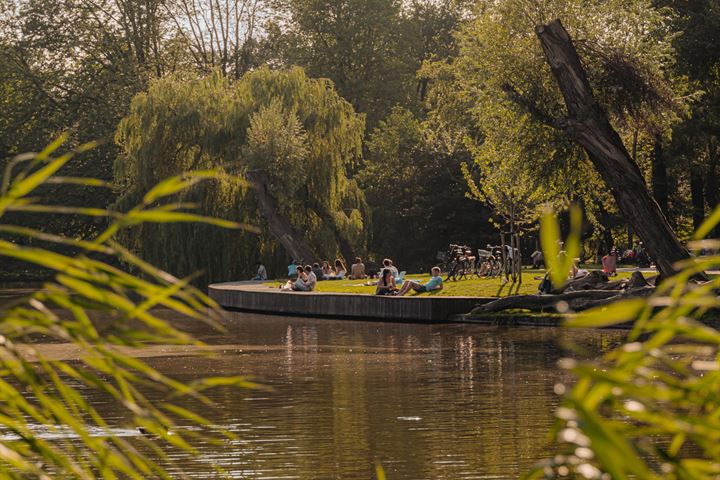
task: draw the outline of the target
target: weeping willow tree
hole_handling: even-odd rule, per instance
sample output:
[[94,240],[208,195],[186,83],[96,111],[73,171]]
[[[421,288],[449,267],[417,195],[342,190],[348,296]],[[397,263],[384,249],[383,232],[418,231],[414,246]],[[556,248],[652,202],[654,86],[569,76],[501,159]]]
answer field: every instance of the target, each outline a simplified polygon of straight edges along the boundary
[[360,158],[365,119],[354,112],[353,107],[338,95],[328,80],[308,78],[301,68],[276,72],[265,68],[247,74],[235,82],[218,74],[190,81],[167,78],[158,81],[132,101],[130,114],[119,123],[116,139],[124,153],[116,163],[115,179],[123,190],[118,207],[134,204],[145,190],[159,179],[187,170],[214,169],[226,174],[185,195],[180,201],[196,204],[202,213],[259,226],[258,234],[220,232],[197,225],[143,225],[131,231],[129,241],[151,261],[180,275],[204,269],[211,280],[235,278],[247,273],[247,268],[259,255],[278,264],[283,252],[294,258],[309,261],[342,253],[346,259],[365,248],[366,238],[364,226],[369,215],[363,193],[346,174]]

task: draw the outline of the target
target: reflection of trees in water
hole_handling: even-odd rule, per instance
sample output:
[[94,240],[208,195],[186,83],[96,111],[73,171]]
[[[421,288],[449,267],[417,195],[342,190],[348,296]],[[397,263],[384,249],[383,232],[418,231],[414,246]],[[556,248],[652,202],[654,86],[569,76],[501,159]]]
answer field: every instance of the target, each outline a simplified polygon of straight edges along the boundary
[[247,475],[295,475],[302,479],[329,478],[371,478],[374,460],[381,461],[390,478],[404,480],[427,479],[459,480],[480,475],[513,478],[545,453],[552,412],[557,400],[551,389],[563,377],[555,363],[563,354],[557,342],[579,341],[587,351],[597,351],[617,340],[610,333],[582,333],[551,329],[511,329],[450,325],[420,325],[282,318],[238,314],[225,341],[244,344],[243,354],[226,354],[213,363],[193,359],[192,368],[199,372],[208,367],[224,373],[249,373],[273,386],[274,391],[247,394],[263,400],[247,400],[232,395],[216,397],[224,407],[218,420],[239,425],[242,443],[218,453],[220,461],[244,466]]

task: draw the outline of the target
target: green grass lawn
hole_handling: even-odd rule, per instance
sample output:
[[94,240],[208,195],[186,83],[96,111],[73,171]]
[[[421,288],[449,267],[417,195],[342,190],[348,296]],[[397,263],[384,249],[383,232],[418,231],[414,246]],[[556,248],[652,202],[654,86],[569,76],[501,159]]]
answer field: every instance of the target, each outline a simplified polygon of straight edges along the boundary
[[[423,295],[492,297],[497,296],[507,296],[510,292],[522,294],[536,294],[540,281],[534,277],[543,277],[545,270],[524,270],[521,284],[518,291],[518,286],[509,283],[503,284],[499,278],[477,278],[455,281],[445,281],[443,290],[422,294]],[[340,280],[318,281],[316,292],[333,292],[367,294],[374,294],[376,286],[363,285],[368,280]],[[407,274],[405,280],[417,280],[423,283],[429,279],[430,274]],[[627,278],[631,275],[627,272],[621,272],[611,280]],[[278,286],[279,281],[268,282],[268,285]],[[413,292],[408,295],[418,295]]]

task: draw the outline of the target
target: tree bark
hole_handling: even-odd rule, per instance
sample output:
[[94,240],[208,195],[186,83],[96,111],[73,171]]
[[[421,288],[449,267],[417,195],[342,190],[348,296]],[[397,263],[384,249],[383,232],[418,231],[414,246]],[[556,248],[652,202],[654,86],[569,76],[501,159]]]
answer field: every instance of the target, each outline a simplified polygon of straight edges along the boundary
[[[720,186],[718,184],[718,174],[717,169],[720,157],[717,144],[712,137],[708,140],[708,169],[706,173],[705,197],[710,213],[712,213],[718,205],[720,199],[718,198],[720,190]],[[716,237],[720,237],[720,226],[716,226],[711,236]]]
[[246,177],[253,187],[259,210],[262,216],[267,223],[271,232],[294,260],[310,263],[319,260],[319,257],[303,235],[297,231],[286,217],[280,213],[276,200],[272,194],[267,188],[267,181],[264,174],[259,171],[250,171],[246,173]]
[[642,175],[636,163],[632,160],[619,135],[611,126],[607,115],[594,97],[591,87],[571,39],[558,19],[546,25],[537,27],[536,32],[542,45],[547,60],[562,92],[569,116],[556,127],[563,130],[568,136],[585,149],[591,161],[611,191],[621,212],[645,245],[663,276],[670,276],[676,273],[673,263],[689,258],[689,252],[680,244],[657,203],[648,192]]
[[668,209],[669,203],[667,166],[665,157],[663,152],[662,139],[661,135],[656,134],[653,145],[652,162],[652,187],[653,195],[664,215],[668,217]]
[[475,314],[492,313],[513,309],[524,309],[533,311],[556,310],[559,302],[564,302],[571,311],[580,311],[611,303],[628,298],[650,296],[655,291],[655,287],[642,287],[625,291],[592,290],[578,291],[555,295],[521,295],[504,297],[477,307],[471,312]]
[[690,173],[691,200],[692,204],[693,229],[697,230],[704,220],[705,216],[705,201],[704,194],[703,173],[700,167],[695,164],[691,166]]
[[[604,246],[604,251],[601,252],[603,255],[610,252],[610,251],[614,245],[614,241],[612,235],[612,219],[607,209],[603,204],[598,205],[599,219],[601,225],[603,229],[602,234],[602,239]],[[602,256],[600,254],[600,259]]]

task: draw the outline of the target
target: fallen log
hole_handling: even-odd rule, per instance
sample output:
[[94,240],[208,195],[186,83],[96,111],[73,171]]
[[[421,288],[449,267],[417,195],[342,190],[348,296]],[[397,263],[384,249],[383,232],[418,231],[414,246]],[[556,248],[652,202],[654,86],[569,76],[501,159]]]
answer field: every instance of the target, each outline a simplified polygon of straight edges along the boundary
[[644,287],[654,285],[647,280],[639,270],[632,273],[630,278],[610,282],[605,274],[600,271],[591,271],[590,274],[579,279],[570,281],[564,285],[562,290],[552,292],[556,294],[582,290],[624,290]]
[[551,309],[563,313],[569,311],[579,311],[611,303],[622,299],[649,296],[655,291],[654,287],[647,286],[624,291],[610,290],[584,290],[558,294],[519,295],[501,298],[477,307],[471,313],[477,314],[498,312],[511,309],[521,309],[539,312]]
[[615,302],[630,298],[646,298],[651,296],[655,292],[655,288],[651,286],[647,286],[634,289],[628,290],[613,297],[605,298],[607,299],[591,300],[583,305],[577,304],[570,309],[574,311],[579,311],[611,304]]
[[558,294],[570,291],[605,289],[600,287],[608,284],[608,276],[599,270],[592,270],[585,276],[575,279],[570,280],[563,284],[561,288],[552,290],[552,294]]

